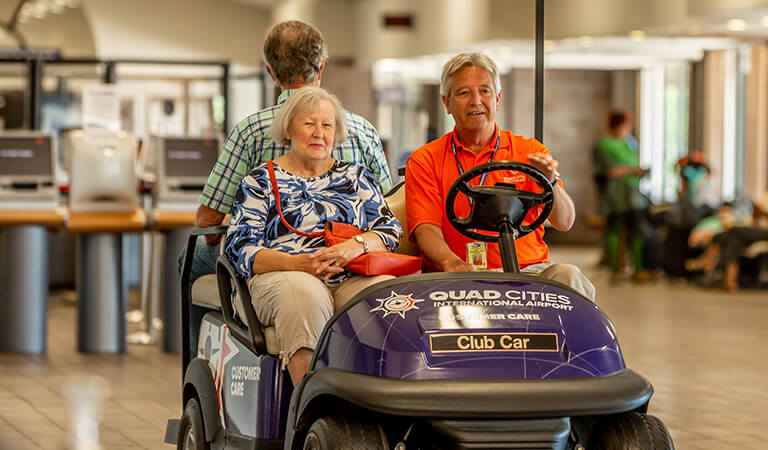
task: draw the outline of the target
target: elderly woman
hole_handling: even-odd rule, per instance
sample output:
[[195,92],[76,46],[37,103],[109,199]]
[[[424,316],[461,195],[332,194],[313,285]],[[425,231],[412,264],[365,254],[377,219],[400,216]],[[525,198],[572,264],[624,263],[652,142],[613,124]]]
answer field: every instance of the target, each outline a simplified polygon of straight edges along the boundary
[[[226,239],[226,256],[234,262],[240,275],[246,277],[257,317],[264,325],[275,325],[281,358],[295,385],[306,372],[322,329],[333,313],[362,289],[389,276],[364,277],[351,274],[343,268],[355,258],[367,252],[397,250],[402,233],[401,226],[387,206],[375,179],[363,166],[333,159],[331,155],[333,148],[346,139],[346,124],[344,111],[336,97],[321,88],[305,87],[296,91],[280,109],[272,123],[271,136],[274,141],[291,147],[289,152],[271,162],[280,200],[278,205],[270,176],[269,163],[258,167],[243,179],[236,195],[233,212]],[[354,225],[365,232],[328,248],[322,236],[316,236],[329,220]]]

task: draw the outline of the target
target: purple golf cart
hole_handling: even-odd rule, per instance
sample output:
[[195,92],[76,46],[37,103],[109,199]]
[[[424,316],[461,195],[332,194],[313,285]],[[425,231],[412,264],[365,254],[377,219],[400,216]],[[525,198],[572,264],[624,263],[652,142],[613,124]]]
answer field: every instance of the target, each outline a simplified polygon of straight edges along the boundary
[[[646,413],[653,389],[648,380],[626,367],[612,323],[599,307],[563,284],[519,273],[513,240],[532,231],[546,220],[552,207],[553,189],[546,177],[531,166],[502,160],[477,167],[463,174],[450,189],[445,206],[454,227],[474,239],[499,242],[505,272],[431,273],[398,278],[373,285],[357,295],[331,318],[323,331],[308,373],[294,389],[274,350],[274,331],[260,324],[253,311],[245,282],[223,256],[219,260],[217,281],[219,303],[195,300],[187,281],[195,237],[191,237],[183,276],[183,416],[169,422],[165,440],[183,449],[512,449],[597,449],[674,448],[668,432],[658,419]],[[541,194],[521,191],[514,185],[472,186],[469,181],[489,171],[512,170],[524,173],[542,188]],[[456,218],[452,205],[459,191],[472,199],[470,216]],[[543,211],[534,223],[522,225],[528,211],[543,204]],[[404,195],[399,185],[388,196],[388,203]],[[496,232],[493,237],[475,230]]]

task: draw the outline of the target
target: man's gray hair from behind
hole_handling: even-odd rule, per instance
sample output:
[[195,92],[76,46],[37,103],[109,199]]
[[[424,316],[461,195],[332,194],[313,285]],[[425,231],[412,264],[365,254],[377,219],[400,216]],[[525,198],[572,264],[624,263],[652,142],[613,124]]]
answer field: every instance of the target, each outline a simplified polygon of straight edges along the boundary
[[311,83],[317,80],[323,62],[327,57],[327,47],[320,31],[310,24],[295,20],[291,20],[276,24],[268,32],[263,47],[264,59],[279,84],[285,86],[289,86],[299,82]]
[[452,82],[452,78],[454,74],[465,67],[474,66],[482,68],[489,72],[493,81],[495,93],[498,94],[501,90],[500,76],[498,68],[495,62],[487,55],[480,53],[459,53],[444,64],[441,79],[440,91],[442,96],[449,96]]
[[347,138],[348,128],[344,109],[336,96],[321,88],[309,86],[295,90],[284,104],[280,108],[273,120],[270,130],[270,136],[274,142],[283,145],[290,146],[290,140],[288,137],[288,131],[291,123],[301,109],[307,108],[311,113],[320,101],[326,100],[330,102],[334,110],[335,128],[334,147],[344,142]]

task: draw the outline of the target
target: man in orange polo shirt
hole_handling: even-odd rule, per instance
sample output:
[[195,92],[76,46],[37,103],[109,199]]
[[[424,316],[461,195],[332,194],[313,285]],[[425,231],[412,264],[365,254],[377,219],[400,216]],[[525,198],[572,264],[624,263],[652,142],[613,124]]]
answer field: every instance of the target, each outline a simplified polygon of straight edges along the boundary
[[[461,53],[445,63],[441,78],[441,95],[447,112],[454,117],[455,125],[454,130],[416,150],[408,160],[406,172],[406,205],[409,238],[415,239],[421,252],[437,270],[449,272],[463,272],[481,269],[497,269],[502,267],[498,244],[476,242],[460,233],[449,223],[445,210],[445,198],[452,183],[465,171],[490,161],[515,161],[530,164],[538,169],[554,183],[554,204],[548,220],[556,230],[567,231],[572,227],[575,217],[574,204],[564,188],[556,169],[558,165],[545,146],[534,139],[525,138],[500,129],[494,121],[501,94],[498,68],[490,57],[477,53]],[[594,302],[595,288],[575,265],[550,263],[548,248],[543,240],[544,230],[543,225],[515,242],[521,272],[538,275],[564,283]],[[522,190],[542,191],[522,173],[507,171],[496,171],[479,180],[490,187],[498,182],[514,183]],[[465,195],[458,195],[455,204],[456,216],[466,217],[471,209]],[[542,207],[538,207],[530,212],[524,223],[531,223]]]

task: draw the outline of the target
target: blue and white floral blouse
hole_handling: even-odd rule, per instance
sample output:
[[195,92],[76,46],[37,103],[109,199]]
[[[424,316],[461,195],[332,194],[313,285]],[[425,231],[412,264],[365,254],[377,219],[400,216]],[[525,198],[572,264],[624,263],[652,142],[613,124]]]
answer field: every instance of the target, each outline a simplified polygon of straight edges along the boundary
[[[390,251],[396,251],[402,236],[402,227],[386,204],[377,183],[364,166],[349,162],[335,161],[330,170],[321,176],[304,178],[292,175],[273,163],[284,217],[294,228],[307,233],[322,232],[327,221],[332,221],[354,225],[362,230],[376,233]],[[240,275],[249,278],[253,277],[252,266],[255,255],[264,248],[291,254],[310,253],[326,246],[323,237],[304,237],[289,231],[281,221],[278,214],[266,164],[262,164],[249,173],[242,181],[236,194],[225,244],[225,253],[235,266]],[[351,276],[347,271],[327,281],[331,284],[337,284]]]

